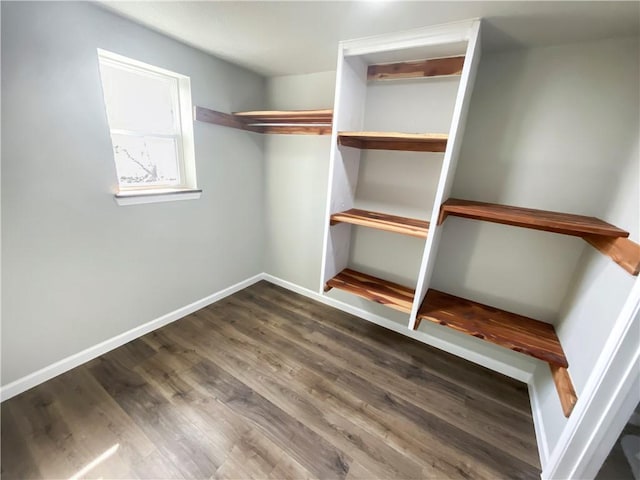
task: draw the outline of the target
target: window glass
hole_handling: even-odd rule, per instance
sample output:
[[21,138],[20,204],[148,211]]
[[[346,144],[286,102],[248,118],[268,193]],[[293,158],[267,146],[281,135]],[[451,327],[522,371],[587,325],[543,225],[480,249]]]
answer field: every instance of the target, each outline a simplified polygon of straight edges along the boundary
[[193,137],[190,112],[190,81],[187,77],[111,53],[99,50],[99,60],[106,110],[113,148],[115,164],[120,191],[128,190],[179,188],[183,189],[190,188],[195,189],[195,168],[193,154]]

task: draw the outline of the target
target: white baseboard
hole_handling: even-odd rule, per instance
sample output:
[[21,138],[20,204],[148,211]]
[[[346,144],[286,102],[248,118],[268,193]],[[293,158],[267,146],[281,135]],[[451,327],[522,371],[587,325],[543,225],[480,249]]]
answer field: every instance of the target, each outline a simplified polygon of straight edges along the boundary
[[70,356],[12,382],[0,388],[0,401],[4,401],[46,381],[70,370],[118,347],[196,311],[219,300],[250,286],[264,278],[264,274],[261,273],[240,282],[148,322]]
[[550,453],[547,438],[539,397],[533,381],[533,379],[528,385],[529,396],[536,439],[541,465],[541,470],[544,472],[547,465]]

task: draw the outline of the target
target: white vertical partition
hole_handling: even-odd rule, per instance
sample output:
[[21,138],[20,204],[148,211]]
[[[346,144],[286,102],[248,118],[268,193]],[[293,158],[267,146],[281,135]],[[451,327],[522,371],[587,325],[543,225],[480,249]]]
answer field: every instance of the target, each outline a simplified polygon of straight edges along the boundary
[[[324,244],[320,290],[333,277],[348,266],[350,253],[352,226],[343,222],[330,227],[330,216],[334,213],[353,208],[361,154],[359,149],[338,146],[338,131],[362,131],[365,113],[367,90],[367,66],[371,64],[392,63],[433,58],[447,57],[467,54],[457,94],[447,147],[439,174],[438,185],[433,205],[425,206],[425,212],[431,212],[431,228],[422,255],[422,259],[415,284],[417,288],[409,323],[410,328],[414,326],[417,310],[427,290],[437,248],[438,231],[437,220],[440,205],[450,189],[458,153],[479,55],[479,19],[455,23],[342,42],[339,46],[329,178],[329,187],[325,219]],[[384,250],[380,255],[393,255],[392,251]]]
[[420,270],[410,319],[409,328],[414,328],[418,311],[427,292],[435,263],[442,228],[438,224],[440,206],[448,197],[451,190],[462,142],[471,95],[481,54],[480,20],[476,20],[468,31],[468,41],[466,54],[451,125],[445,154],[433,209],[430,221],[430,225]]
[[334,213],[353,208],[360,158],[360,150],[348,147],[339,147],[338,142],[338,131],[361,130],[363,123],[363,118],[366,95],[367,67],[363,61],[358,58],[344,58],[342,44],[339,49],[336,79],[336,88],[334,106],[329,175],[329,187],[325,217],[324,243],[322,264],[321,293],[326,282],[347,266],[349,257],[351,233],[351,226],[345,223],[330,227],[329,218]]

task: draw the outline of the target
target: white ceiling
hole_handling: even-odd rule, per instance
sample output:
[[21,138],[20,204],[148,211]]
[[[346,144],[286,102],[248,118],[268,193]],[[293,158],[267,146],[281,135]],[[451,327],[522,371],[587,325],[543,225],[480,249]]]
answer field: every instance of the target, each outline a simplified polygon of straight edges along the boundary
[[110,10],[183,42],[267,76],[308,73],[335,69],[337,41],[478,17],[485,18],[483,44],[491,50],[548,45],[627,35],[638,35],[640,22],[640,2],[576,2],[492,1],[450,2],[376,0],[352,2],[289,1],[285,2],[215,1],[183,2],[152,1],[118,2],[102,0],[100,4]]

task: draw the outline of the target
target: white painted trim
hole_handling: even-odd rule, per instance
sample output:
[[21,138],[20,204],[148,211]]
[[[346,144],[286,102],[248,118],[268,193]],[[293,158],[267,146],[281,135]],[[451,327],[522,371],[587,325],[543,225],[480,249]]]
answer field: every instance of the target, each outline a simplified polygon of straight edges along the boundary
[[[612,436],[612,422],[620,422],[620,416],[630,416],[628,399],[632,388],[637,385],[640,374],[640,345],[637,338],[637,332],[640,322],[640,277],[635,282],[629,295],[615,323],[585,387],[581,393],[573,411],[542,474],[543,479],[564,478],[593,478],[615,442],[615,436]],[[638,401],[638,392],[632,392]]]
[[549,459],[549,448],[543,415],[539,397],[532,379],[528,384],[528,389],[531,409],[536,439],[542,469],[544,472]]
[[63,359],[1,387],[0,388],[0,401],[4,401],[61,374],[66,372],[118,347],[196,311],[252,285],[263,279],[264,274],[258,274],[194,302],[148,322]]
[[[103,65],[152,76],[171,79],[176,82],[177,90],[171,92],[174,114],[179,113],[174,117],[177,122],[173,133],[177,141],[177,149],[180,174],[180,187],[184,189],[197,190],[195,149],[194,142],[192,99],[190,77],[182,74],[137,60],[112,52],[98,48],[97,51],[101,75],[104,85],[104,76]],[[166,201],[192,199],[197,197],[192,196],[179,198],[167,198],[157,197],[153,200],[143,201],[126,201],[120,202],[116,195],[116,202],[120,205],[127,205],[139,203],[154,203]],[[103,89],[105,105],[109,104],[103,87]],[[113,134],[114,129],[110,129]]]
[[468,40],[470,29],[477,18],[463,21],[418,28],[410,30],[344,41],[340,43],[344,51],[344,56],[354,56],[393,50],[397,50],[425,46],[463,42]]
[[123,206],[174,201],[189,200],[199,199],[202,194],[202,190],[174,190],[170,191],[138,191],[122,192],[115,195],[114,199],[119,206]]
[[[420,331],[408,330],[405,324],[401,324],[322,294],[266,273],[262,277],[269,282],[322,303],[407,336],[434,347],[513,378],[528,384],[531,382],[537,361],[529,359],[513,352],[506,350],[500,350],[505,355],[503,359],[483,353],[483,347],[492,348],[487,344],[478,342],[479,347],[475,349],[450,341],[444,336],[440,337]],[[513,365],[511,361],[517,354],[523,361]],[[460,333],[460,339],[469,340]],[[449,333],[448,329],[443,331]]]
[[430,226],[425,244],[416,285],[414,299],[410,315],[409,328],[413,329],[416,323],[417,314],[428,291],[435,263],[443,226],[438,225],[441,204],[448,198],[452,186],[465,129],[466,121],[476,76],[480,61],[481,53],[481,20],[470,23],[468,30],[469,39],[463,68],[457,93],[447,144],[430,219]]

